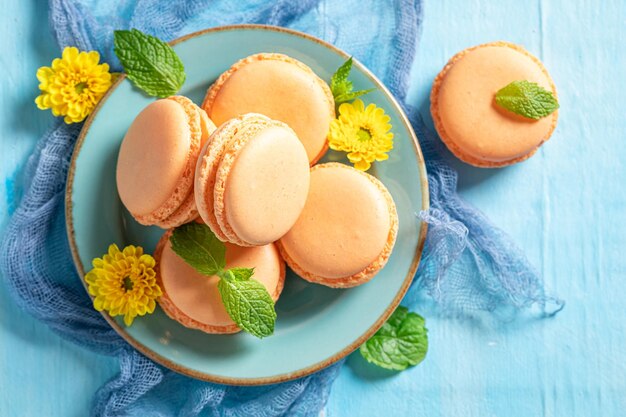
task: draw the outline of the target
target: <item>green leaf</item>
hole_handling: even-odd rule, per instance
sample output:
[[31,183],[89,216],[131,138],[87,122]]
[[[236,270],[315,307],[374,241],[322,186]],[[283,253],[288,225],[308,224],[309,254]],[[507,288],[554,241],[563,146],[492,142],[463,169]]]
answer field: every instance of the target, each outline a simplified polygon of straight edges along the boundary
[[175,229],[170,238],[173,251],[201,274],[209,276],[219,274],[225,266],[225,258],[226,246],[214,234],[208,226],[192,222],[181,226]]
[[550,114],[557,110],[559,106],[558,102],[551,91],[548,91],[536,83],[524,80],[512,82],[498,91],[495,97],[496,103],[503,108],[524,117],[537,120]]
[[236,280],[243,281],[248,280],[253,276],[254,272],[254,268],[247,268],[235,267],[237,268],[232,268],[227,271],[231,274],[231,278]]
[[361,96],[369,93],[375,90],[375,88],[371,88],[373,89],[361,90],[360,90],[352,92],[344,93],[334,98],[336,104],[338,105],[349,101],[352,101],[357,98]]
[[257,337],[261,338],[269,336],[273,334],[276,317],[273,300],[265,287],[260,282],[250,279],[246,280],[230,279],[221,278],[218,284],[218,289],[227,312],[231,318],[240,328]]
[[387,369],[400,371],[419,363],[425,358],[428,348],[427,330],[425,326],[425,320],[417,314],[409,311],[406,307],[399,306],[382,328],[364,344],[360,348],[361,355],[369,362]]
[[353,84],[348,79],[352,66],[353,60],[351,56],[347,61],[338,68],[331,78],[330,86],[334,99],[336,105],[353,100],[360,96],[375,90],[373,89],[353,91]]
[[330,87],[334,97],[338,96],[352,90],[353,87],[352,84],[348,79],[349,74],[351,70],[353,59],[351,56],[347,61],[338,68],[331,78]]
[[182,62],[171,47],[166,43],[155,37],[143,33],[135,29],[129,31],[125,30],[114,31],[114,51],[121,63],[128,77],[136,86],[152,96],[165,97],[176,94],[184,83],[186,76]]

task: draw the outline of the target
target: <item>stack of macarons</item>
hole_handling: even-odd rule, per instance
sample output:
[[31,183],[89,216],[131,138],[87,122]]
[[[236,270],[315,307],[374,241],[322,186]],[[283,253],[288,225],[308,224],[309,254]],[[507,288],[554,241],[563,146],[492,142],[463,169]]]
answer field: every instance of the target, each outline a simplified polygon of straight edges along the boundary
[[369,281],[384,267],[394,246],[398,228],[398,219],[394,202],[385,186],[373,176],[343,164],[329,163],[315,165],[328,149],[327,136],[330,124],[335,116],[335,104],[328,85],[303,63],[283,54],[261,53],[242,59],[221,75],[209,89],[201,109],[185,97],[175,96],[153,102],[139,114],[129,128],[120,148],[117,169],[117,185],[122,204],[139,223],[167,229],[156,248],[157,276],[163,291],[160,304],[166,314],[188,327],[211,333],[232,333],[240,330],[227,314],[217,290],[218,277],[202,276],[175,254],[169,241],[173,228],[192,221],[204,222],[220,241],[226,242],[226,266],[255,268],[255,276],[277,301],[285,279],[285,263],[298,275],[308,281],[332,287],[352,287]]

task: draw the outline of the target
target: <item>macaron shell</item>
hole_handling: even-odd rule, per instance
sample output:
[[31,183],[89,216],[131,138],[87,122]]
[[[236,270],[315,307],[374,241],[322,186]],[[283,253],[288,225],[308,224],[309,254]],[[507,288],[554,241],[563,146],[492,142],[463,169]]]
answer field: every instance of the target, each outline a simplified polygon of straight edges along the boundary
[[[118,192],[125,207],[142,223],[153,221],[153,214],[158,211],[167,216],[175,210],[178,204],[169,204],[170,207],[164,208],[179,185],[179,181],[186,168],[191,144],[191,132],[187,115],[183,107],[173,100],[162,99],[150,104],[134,120],[125,136],[120,149],[116,172]],[[154,183],[154,178],[159,178],[158,187]],[[185,198],[187,189],[183,194],[180,198]]]
[[189,222],[193,220],[198,217],[198,213],[196,207],[195,201],[195,197],[193,191],[188,196],[174,213],[163,220],[158,221],[155,225],[161,228],[166,229],[176,227]]
[[242,123],[245,121],[253,119],[268,120],[265,116],[254,114],[246,114],[232,119],[221,125],[211,136],[202,150],[197,162],[195,176],[195,201],[198,212],[203,221],[207,224],[216,236],[223,242],[229,241],[229,238],[225,235],[217,221],[215,216],[214,201],[214,192],[217,170],[222,157],[226,148],[237,133]]
[[507,165],[527,159],[550,137],[556,126],[558,116],[557,112],[538,120],[527,119],[507,111],[495,104],[495,92],[515,80],[526,80],[537,83],[556,94],[556,89],[547,71],[539,60],[519,46],[504,42],[496,42],[477,46],[464,50],[453,57],[436,78],[431,93],[431,111],[436,128],[443,141],[456,156],[470,164],[483,167],[495,167]]
[[[193,194],[193,182],[196,162],[200,149],[214,129],[214,125],[203,110],[186,97],[173,96],[152,103],[135,119],[124,140],[118,157],[117,174],[118,190],[123,203],[139,223],[146,225],[156,225],[164,228],[177,226],[196,216],[195,200],[189,196]],[[161,204],[156,204],[165,199]]]
[[263,114],[275,120],[285,122],[295,131],[305,148],[311,165],[318,161],[328,149],[327,136],[330,124],[335,116],[335,108],[333,96],[327,84],[322,80],[305,64],[286,55],[273,53],[261,53],[244,58],[233,65],[229,70],[222,74],[209,90],[202,106],[210,117],[218,124],[238,115],[252,112]]
[[309,175],[308,159],[304,148],[293,131],[284,123],[269,119],[262,123],[249,123],[230,144],[221,161],[216,175],[215,196],[215,216],[223,231],[231,242],[244,246],[263,245],[278,240],[291,228],[298,218],[306,201],[309,184]]
[[[188,195],[175,212],[163,220],[156,222],[156,225],[164,229],[168,229],[174,227],[190,222],[198,217],[198,213],[195,201],[195,194],[192,186]],[[194,104],[189,106],[190,101],[184,97],[176,97],[175,95],[174,99],[184,99],[181,104],[188,106],[186,111],[196,111],[200,119],[201,134],[200,143],[200,149],[204,146],[210,136],[216,129],[214,123],[209,119],[204,110]],[[195,155],[194,158],[198,159]]]
[[208,116],[205,110],[197,106],[196,105],[196,110],[200,116],[202,139],[201,148],[210,136],[217,128],[213,122]]
[[398,217],[393,199],[383,184],[372,176],[340,163],[328,163],[314,166],[311,170],[311,183],[306,205],[298,220],[291,230],[277,242],[281,254],[289,266],[300,276],[309,281],[332,287],[345,288],[362,284],[370,280],[386,264],[395,243],[398,227]]
[[[209,277],[200,274],[172,251],[169,240],[172,230],[166,232],[159,242],[155,255],[157,259],[157,280],[163,291],[163,296],[159,299],[159,303],[167,315],[187,327],[201,330],[208,333],[236,333],[241,329],[232,321],[223,305],[217,286],[219,278],[215,276]],[[278,299],[283,288],[285,275],[285,266],[274,244],[250,248],[244,248],[226,243],[226,269],[234,267],[255,267],[254,279],[264,284],[274,301]]]

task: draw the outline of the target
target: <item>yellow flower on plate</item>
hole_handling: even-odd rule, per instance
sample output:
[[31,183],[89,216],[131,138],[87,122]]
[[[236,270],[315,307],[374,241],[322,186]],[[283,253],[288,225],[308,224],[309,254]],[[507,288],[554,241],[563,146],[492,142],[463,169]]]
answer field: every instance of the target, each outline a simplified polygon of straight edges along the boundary
[[143,253],[143,248],[130,245],[120,251],[117,245],[113,244],[109,246],[108,253],[101,258],[96,258],[92,260],[93,269],[86,274],[85,279],[88,285],[89,292],[94,298],[93,302],[96,310],[101,311],[108,311],[111,316],[123,315],[125,325],[130,326],[136,316],[142,316],[148,313],[153,313],[156,305],[156,299],[161,296],[162,292],[156,281],[156,274],[154,268],[156,263],[153,257]]
[[367,171],[373,161],[382,161],[388,159],[388,153],[393,147],[393,135],[391,131],[390,117],[386,115],[383,109],[378,107],[374,104],[369,104],[366,108],[362,100],[356,100],[352,103],[344,103],[339,106],[339,117],[331,122],[328,140],[330,149],[347,152],[347,156],[357,169]]
[[37,76],[41,93],[35,101],[39,109],[51,109],[54,116],[64,116],[65,123],[69,124],[83,121],[91,112],[102,97],[112,84],[112,76],[109,71],[108,63],[99,64],[100,55],[97,51],[81,52],[75,47],[66,47],[63,51],[61,58],[54,59],[50,67],[45,66],[38,69]]

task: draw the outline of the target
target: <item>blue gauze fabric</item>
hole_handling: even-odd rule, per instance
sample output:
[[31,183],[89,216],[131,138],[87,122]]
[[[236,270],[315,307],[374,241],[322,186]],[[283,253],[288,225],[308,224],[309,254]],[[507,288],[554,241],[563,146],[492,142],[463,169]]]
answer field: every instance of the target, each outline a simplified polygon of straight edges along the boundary
[[[330,389],[342,362],[310,376],[295,381],[262,387],[232,387],[193,380],[163,368],[138,353],[117,335],[93,308],[74,268],[66,235],[63,205],[67,168],[81,125],[66,125],[58,121],[39,142],[25,169],[26,184],[24,196],[9,223],[0,248],[0,270],[11,293],[19,306],[72,342],[99,353],[119,358],[120,373],[97,391],[91,415],[100,417],[125,416],[317,416],[327,400]],[[345,0],[341,2],[313,0],[283,0],[270,2],[261,0],[222,1],[196,0],[187,1],[151,0],[100,2],[93,0],[50,0],[50,23],[60,48],[71,45],[83,50],[98,50],[114,70],[120,69],[112,50],[112,30],[124,28],[136,28],[167,40],[207,27],[240,23],[261,23],[291,27],[325,39],[352,54],[366,65],[388,86],[399,102],[404,103],[422,17],[421,0]],[[427,164],[431,204],[430,211],[415,214],[430,225],[422,261],[412,290],[405,302],[411,305],[423,289],[445,311],[496,311],[553,303],[553,312],[562,307],[562,302],[545,296],[541,280],[518,249],[477,210],[460,198],[456,192],[457,175],[437,148],[439,143],[413,110],[404,104],[421,142]]]

